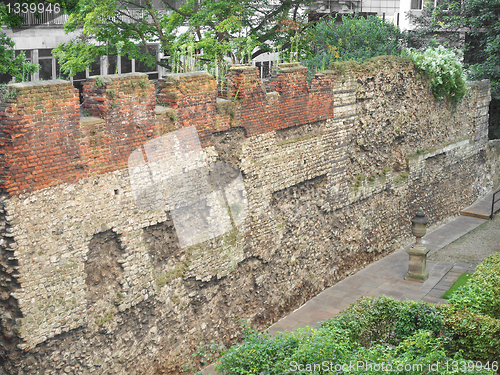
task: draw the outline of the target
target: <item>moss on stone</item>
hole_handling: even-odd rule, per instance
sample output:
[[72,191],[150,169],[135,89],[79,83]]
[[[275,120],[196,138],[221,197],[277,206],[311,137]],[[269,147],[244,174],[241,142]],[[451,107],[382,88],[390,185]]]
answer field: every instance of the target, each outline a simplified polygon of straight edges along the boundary
[[354,61],[344,61],[331,63],[327,71],[337,75],[343,75],[347,73],[358,74],[372,74],[382,70],[407,69],[413,69],[414,67],[413,63],[408,59],[403,57],[383,55],[375,57],[363,63],[361,63]]

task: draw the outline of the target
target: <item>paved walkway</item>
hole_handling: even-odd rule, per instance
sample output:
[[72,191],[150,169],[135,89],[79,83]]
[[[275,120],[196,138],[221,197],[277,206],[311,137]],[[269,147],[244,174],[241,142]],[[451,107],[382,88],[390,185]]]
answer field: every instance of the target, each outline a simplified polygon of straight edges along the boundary
[[[408,255],[405,250],[401,249],[368,266],[325,290],[285,317],[269,328],[269,333],[274,334],[280,331],[289,331],[306,326],[313,327],[318,326],[323,321],[331,318],[361,297],[385,295],[401,300],[425,301],[436,303],[444,303],[447,301],[440,298],[449,287],[455,282],[459,275],[465,272],[474,272],[476,265],[458,262],[427,261],[428,280],[423,283],[403,279],[408,269]],[[423,244],[431,250],[429,255],[449,244],[483,223],[485,219],[469,216],[458,216],[423,237]],[[473,213],[476,207],[484,207],[487,201],[491,202],[491,196],[488,195],[465,210]],[[217,374],[212,365],[203,370],[203,375]],[[477,204],[484,199],[485,203]]]

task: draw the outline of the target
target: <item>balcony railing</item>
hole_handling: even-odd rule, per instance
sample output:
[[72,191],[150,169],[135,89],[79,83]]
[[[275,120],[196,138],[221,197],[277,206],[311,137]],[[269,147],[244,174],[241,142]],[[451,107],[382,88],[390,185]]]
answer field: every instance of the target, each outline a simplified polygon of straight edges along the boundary
[[51,25],[63,25],[68,18],[67,14],[60,13],[56,13],[52,11],[44,11],[39,13],[33,13],[29,12],[25,13],[20,13],[20,17],[24,18],[23,26]]
[[[29,12],[25,13],[20,13],[20,15],[24,20],[22,27],[45,25],[49,26],[56,25],[64,25],[68,18],[67,14],[44,11],[39,13],[33,13]],[[134,19],[142,19],[148,22],[153,22],[152,18],[147,11],[140,9],[127,9],[122,12],[127,13],[115,17],[123,22],[130,23],[135,22]],[[159,10],[159,18],[169,11],[166,10]]]

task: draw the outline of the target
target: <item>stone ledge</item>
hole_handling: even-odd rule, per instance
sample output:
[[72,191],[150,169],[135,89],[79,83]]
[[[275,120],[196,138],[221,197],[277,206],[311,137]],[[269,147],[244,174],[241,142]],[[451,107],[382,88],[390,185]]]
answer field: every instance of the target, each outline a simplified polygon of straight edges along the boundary
[[154,109],[155,115],[158,116],[174,113],[175,113],[175,109],[174,108],[157,105],[156,105]]
[[89,126],[93,125],[104,124],[105,122],[105,120],[99,117],[93,116],[81,116],[80,119],[80,124],[83,126]]

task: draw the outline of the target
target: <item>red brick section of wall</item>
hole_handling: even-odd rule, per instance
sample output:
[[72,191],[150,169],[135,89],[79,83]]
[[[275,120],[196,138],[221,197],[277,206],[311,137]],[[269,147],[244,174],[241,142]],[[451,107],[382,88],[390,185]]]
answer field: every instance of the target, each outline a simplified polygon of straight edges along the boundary
[[79,150],[80,125],[79,120],[79,98],[78,91],[69,82],[60,80],[46,82],[22,83],[10,85],[10,89],[15,93],[15,98],[7,100],[0,110],[0,188],[12,195],[50,186],[50,185],[79,178],[82,174],[82,167]]
[[333,97],[331,79],[321,75],[314,76],[310,90],[306,78],[307,69],[296,63],[282,65],[278,75],[271,84],[279,95],[267,94],[259,77],[257,68],[252,66],[239,66],[231,68],[227,78],[227,99],[238,105],[218,104],[218,114],[216,108],[216,84],[214,78],[202,72],[168,75],[160,84],[161,92],[157,100],[163,105],[173,107],[177,113],[178,127],[196,126],[203,146],[210,144],[210,133],[226,130],[230,127],[244,127],[248,136],[327,119],[333,117]]
[[271,81],[271,86],[279,94],[278,99],[270,93],[266,95],[264,88],[259,77],[257,68],[251,66],[233,67],[228,74],[228,99],[238,99],[241,103],[239,110],[239,125],[244,127],[248,136],[286,128],[327,119],[333,117],[333,96],[331,80],[321,75],[314,76],[309,90],[306,77],[307,69],[297,63],[281,64],[279,74]]
[[[14,97],[2,105],[0,135],[0,188],[12,195],[23,193],[64,182],[73,182],[86,176],[108,172],[127,167],[128,158],[133,151],[160,134],[160,130],[165,128],[155,117],[155,105],[154,86],[143,73],[90,78],[83,86],[83,114],[98,117],[91,121],[80,121],[80,113],[78,91],[68,82],[60,80],[10,85],[15,92]],[[333,97],[331,81],[318,75],[314,79],[309,90],[306,79],[306,69],[296,64],[283,64],[280,73],[273,84],[278,93],[266,94],[256,67],[245,66],[232,68],[228,78],[228,104],[223,115],[217,114],[217,87],[215,79],[206,73],[200,72],[170,75],[160,82],[161,91],[157,98],[159,103],[171,107],[175,112],[175,129],[196,126],[202,147],[210,145],[212,133],[237,126],[244,127],[248,136],[321,120],[333,117]]]
[[280,74],[273,80],[272,84],[274,88],[280,95],[278,111],[281,122],[281,128],[286,128],[307,123],[311,123],[333,117],[333,98],[331,81],[324,76],[316,75],[311,82],[311,91],[308,87],[306,78],[307,68],[301,66],[297,63],[283,64],[280,67]]
[[73,182],[86,176],[108,172],[127,167],[128,158],[131,152],[159,134],[154,112],[154,86],[143,73],[101,77],[94,77],[84,83],[84,113],[100,117],[89,124],[80,120],[79,92],[69,82],[60,80],[14,84],[9,87],[14,91],[13,99],[8,99],[2,106],[0,113],[0,188],[12,196],[64,182]]
[[166,76],[159,84],[161,90],[157,97],[159,104],[174,108],[176,112],[176,124],[178,128],[183,128],[191,126],[195,126],[197,130],[202,146],[207,146],[210,142],[211,133],[214,131],[215,119],[217,87],[215,79],[206,72],[191,72],[193,73],[171,74]]
[[[154,112],[155,100],[153,83],[148,80],[145,74],[132,74],[92,77],[83,84],[83,94],[84,100],[82,105],[84,113],[103,118],[106,124],[97,130],[100,141],[92,143],[83,141],[82,145],[86,150],[81,149],[86,155],[89,163],[90,173],[103,173],[127,167],[128,158],[132,151],[140,147],[149,140],[158,135]],[[97,135],[87,133],[88,138]]]

